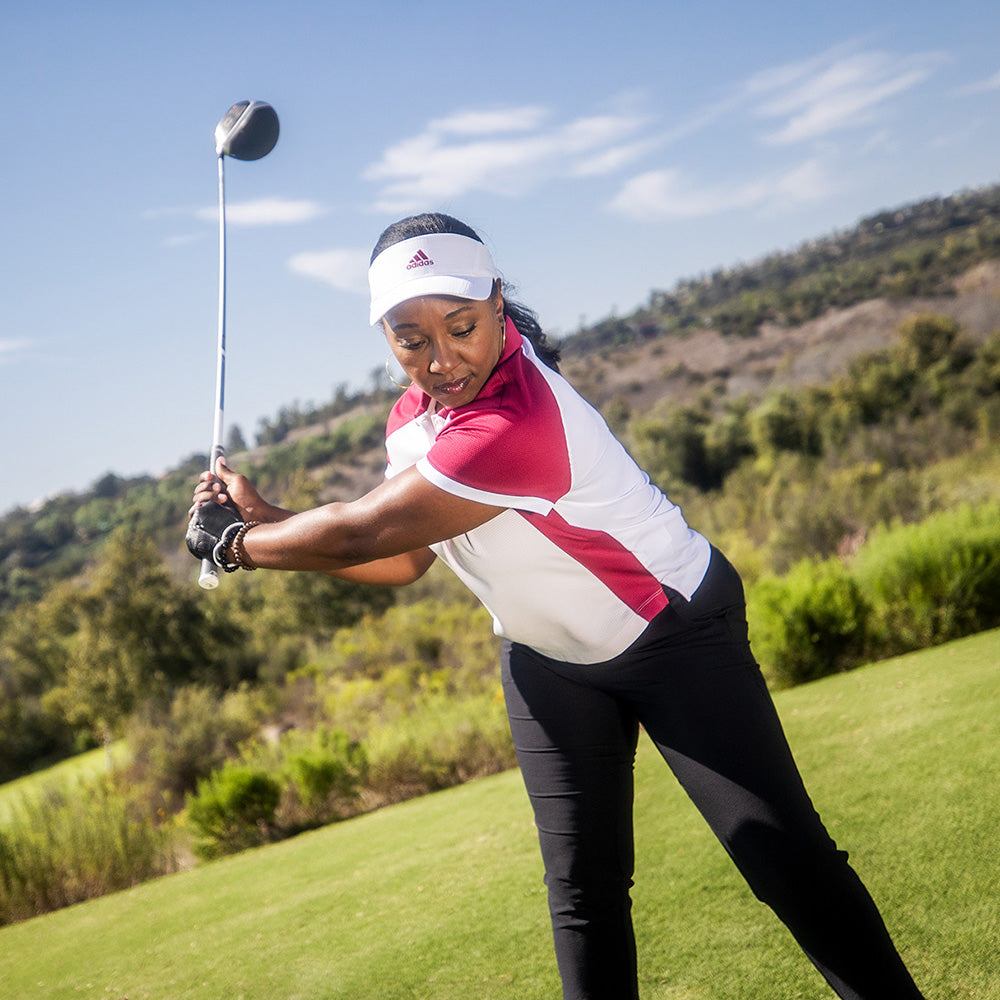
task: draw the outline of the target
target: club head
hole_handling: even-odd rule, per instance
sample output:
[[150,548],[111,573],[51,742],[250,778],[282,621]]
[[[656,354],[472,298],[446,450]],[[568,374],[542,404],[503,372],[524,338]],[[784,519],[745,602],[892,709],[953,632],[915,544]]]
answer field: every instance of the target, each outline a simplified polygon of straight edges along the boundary
[[264,157],[275,147],[279,132],[279,122],[275,111],[268,103],[261,101],[240,101],[232,106],[216,127],[215,132],[216,154],[221,157],[225,155],[235,159],[250,161]]

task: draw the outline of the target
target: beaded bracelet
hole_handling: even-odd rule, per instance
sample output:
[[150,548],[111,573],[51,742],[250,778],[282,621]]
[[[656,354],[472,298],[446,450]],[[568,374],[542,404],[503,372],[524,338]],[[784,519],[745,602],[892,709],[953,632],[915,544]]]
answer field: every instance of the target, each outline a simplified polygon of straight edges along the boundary
[[251,521],[243,523],[232,542],[232,552],[234,561],[237,567],[247,571],[255,571],[257,568],[249,559],[244,546],[244,541],[246,533],[252,528],[260,524],[260,521]]

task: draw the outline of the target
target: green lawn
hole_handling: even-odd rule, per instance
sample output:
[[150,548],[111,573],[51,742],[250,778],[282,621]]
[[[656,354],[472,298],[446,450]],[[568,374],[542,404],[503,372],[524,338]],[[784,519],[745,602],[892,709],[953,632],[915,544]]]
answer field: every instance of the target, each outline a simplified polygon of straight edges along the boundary
[[[559,995],[533,826],[516,771],[421,799],[0,930],[0,997],[37,1000],[75,997],[114,1000],[391,1000],[395,998],[551,1000]],[[1000,826],[1000,630],[780,693],[778,706],[816,804],[872,891],[913,973],[931,1000],[1000,997],[997,831]],[[636,919],[644,1000],[819,1000],[833,996],[770,913],[752,898],[659,759],[644,745],[638,762]]]

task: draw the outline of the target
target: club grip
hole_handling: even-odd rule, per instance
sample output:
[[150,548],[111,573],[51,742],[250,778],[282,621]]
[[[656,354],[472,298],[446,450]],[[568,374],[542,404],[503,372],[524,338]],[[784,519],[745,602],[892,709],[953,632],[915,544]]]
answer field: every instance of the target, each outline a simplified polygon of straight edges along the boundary
[[219,583],[219,574],[218,567],[209,559],[202,560],[201,569],[198,582],[202,589],[211,590],[215,589]]
[[[219,569],[210,559],[202,559],[198,583],[201,588],[207,590],[212,590],[217,588],[219,584]],[[217,442],[221,434],[221,411],[219,411],[210,461],[210,470],[214,476],[216,462],[219,457],[225,458],[225,448]]]

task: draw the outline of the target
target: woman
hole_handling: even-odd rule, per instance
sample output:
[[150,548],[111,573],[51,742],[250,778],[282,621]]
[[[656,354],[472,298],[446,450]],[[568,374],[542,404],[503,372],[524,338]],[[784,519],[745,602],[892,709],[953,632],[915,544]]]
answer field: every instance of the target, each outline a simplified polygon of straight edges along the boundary
[[742,583],[729,563],[634,464],[600,417],[556,372],[557,357],[529,312],[506,301],[491,255],[473,230],[448,216],[432,214],[405,219],[386,230],[373,251],[370,271],[371,323],[383,327],[392,355],[412,381],[388,417],[386,481],[361,499],[294,514],[264,502],[247,481],[220,462],[215,477],[205,472],[196,490],[188,539],[192,553],[227,568],[317,570],[351,580],[382,584],[411,583],[440,556],[491,611],[502,646],[503,684],[513,737],[538,828],[557,956],[565,999],[638,997],[629,890],[633,872],[632,773],[639,726],[644,728],[758,896],[774,909],[839,996],[856,1000],[908,1000],[920,997],[868,893],[824,828],[805,791],[747,639]]

